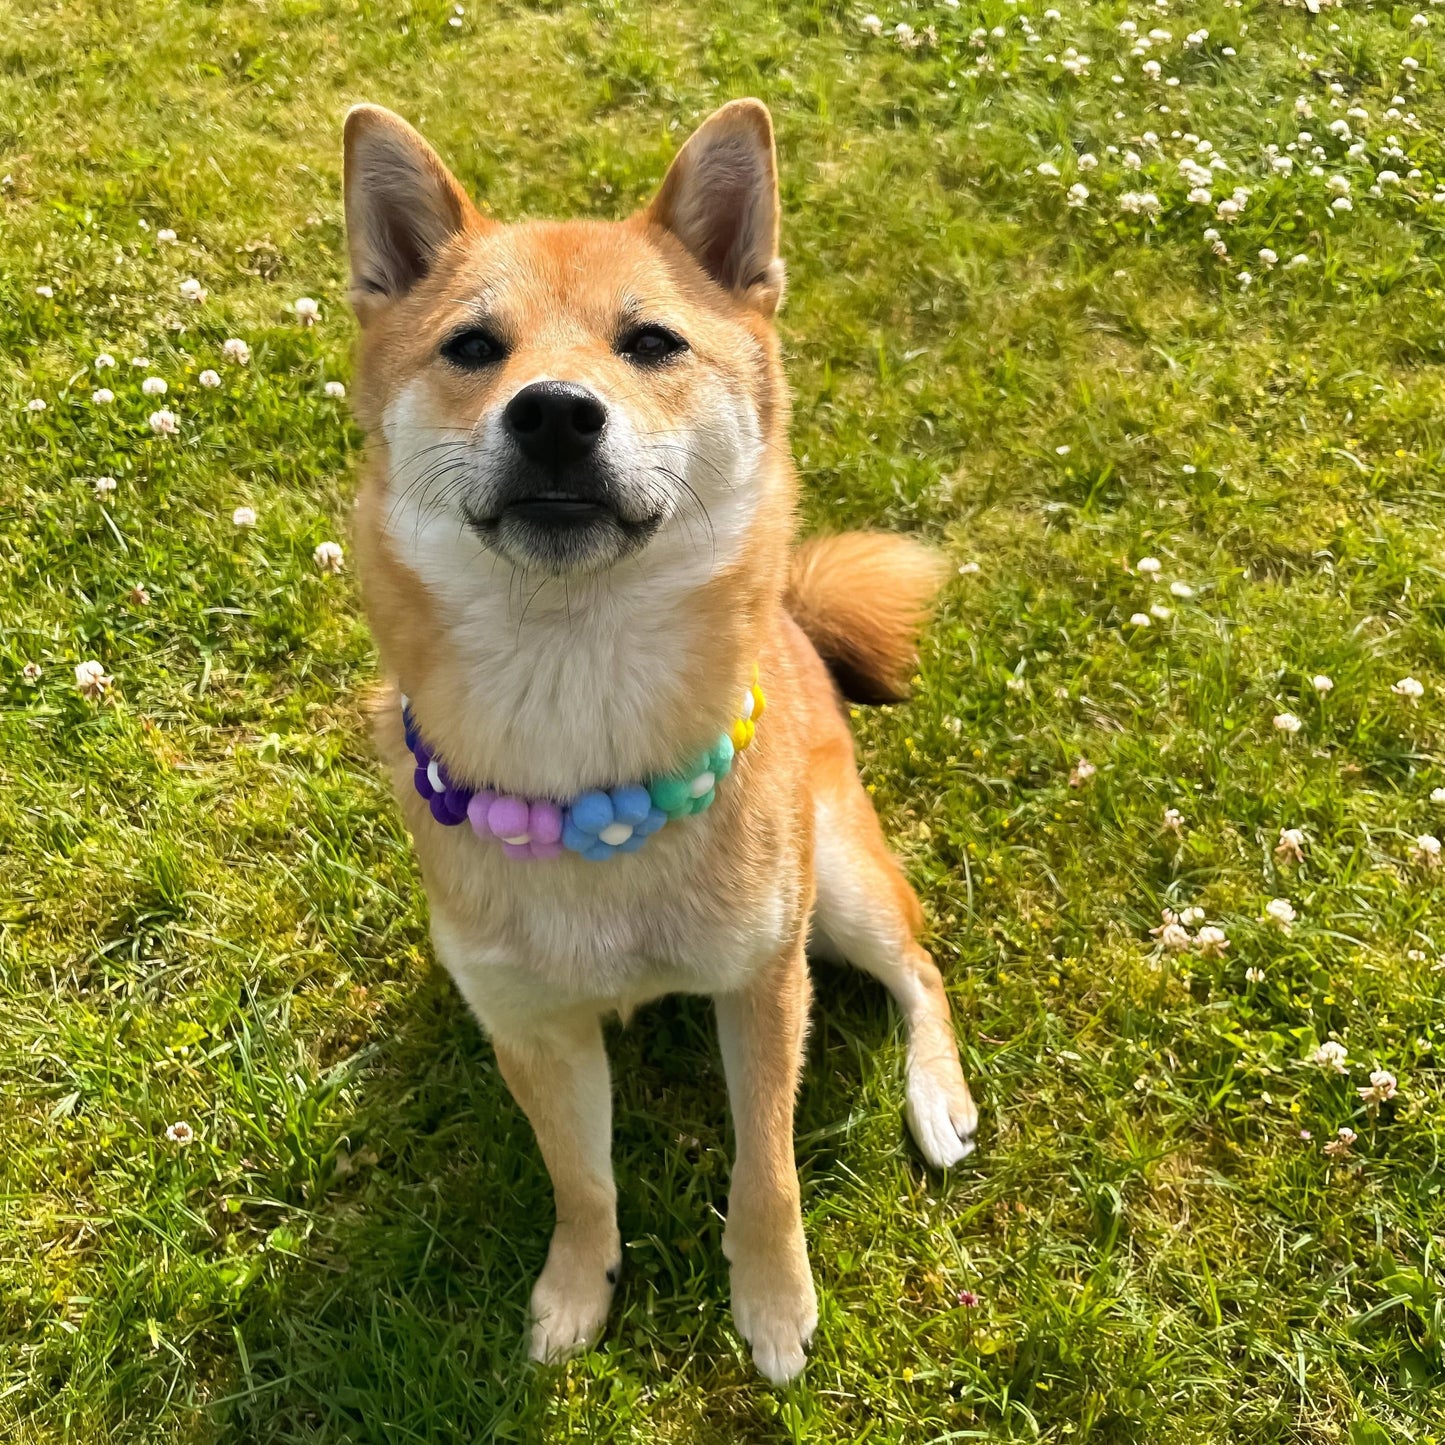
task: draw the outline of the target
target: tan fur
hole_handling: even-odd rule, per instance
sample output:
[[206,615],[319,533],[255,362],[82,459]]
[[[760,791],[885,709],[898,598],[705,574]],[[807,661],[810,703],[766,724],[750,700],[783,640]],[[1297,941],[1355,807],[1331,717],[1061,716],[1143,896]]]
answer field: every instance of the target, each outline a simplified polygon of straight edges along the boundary
[[938,553],[906,537],[870,532],[853,532],[807,539],[793,553],[786,606],[833,671],[841,689],[851,700],[866,703],[900,700],[907,695],[909,680],[917,664],[917,638],[930,619],[947,564]]
[[[880,976],[897,998],[909,1027],[909,1120],[927,1158],[945,1166],[967,1153],[976,1117],[960,1069],[941,978],[916,940],[922,913],[888,851],[855,767],[852,740],[812,634],[875,683],[905,678],[933,569],[922,549],[880,538],[836,538],[807,547],[790,575],[795,481],[788,450],[789,406],[772,318],[782,291],[771,121],[756,100],[727,105],[685,145],[653,205],[621,223],[485,222],[420,137],[390,113],[362,106],[347,119],[347,207],[361,338],[354,403],[371,441],[355,527],[365,600],[386,672],[411,701],[425,739],[457,777],[523,794],[558,797],[671,771],[710,745],[735,714],[755,661],[769,702],[756,737],[703,815],[669,824],[638,853],[595,864],[571,854],[543,863],[515,862],[467,829],[438,826],[414,789],[394,689],[378,711],[376,734],[422,866],[437,953],[493,1040],[504,1077],[533,1124],[558,1198],[553,1248],[533,1296],[533,1355],[552,1359],[588,1343],[602,1328],[618,1257],[601,1019],[675,990],[715,996],[739,1144],[726,1238],[737,1322],[765,1375],[783,1381],[798,1372],[817,1317],[792,1156],[792,1112],[809,1001],[807,938]],[[507,399],[537,377],[579,383],[602,398],[640,487],[666,491],[667,519],[646,546],[596,571],[553,575],[471,542],[457,496],[488,485],[484,457]],[[665,319],[689,344],[679,364],[642,371],[616,351],[619,317]],[[481,371],[461,372],[438,359],[442,342],[479,315],[506,337],[506,356]],[[861,608],[846,594],[849,567],[857,589],[893,597]],[[434,456],[450,470],[434,485]]]

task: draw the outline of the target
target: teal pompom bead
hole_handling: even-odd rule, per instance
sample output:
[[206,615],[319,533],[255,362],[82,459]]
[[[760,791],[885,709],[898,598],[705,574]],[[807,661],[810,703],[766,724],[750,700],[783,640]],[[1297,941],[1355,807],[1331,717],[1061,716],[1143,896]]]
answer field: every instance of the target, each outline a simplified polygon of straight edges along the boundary
[[730,772],[736,754],[730,737],[724,733],[711,750],[698,756],[690,766],[681,772],[654,779],[648,788],[653,805],[671,820],[704,812],[715,800],[717,783]]

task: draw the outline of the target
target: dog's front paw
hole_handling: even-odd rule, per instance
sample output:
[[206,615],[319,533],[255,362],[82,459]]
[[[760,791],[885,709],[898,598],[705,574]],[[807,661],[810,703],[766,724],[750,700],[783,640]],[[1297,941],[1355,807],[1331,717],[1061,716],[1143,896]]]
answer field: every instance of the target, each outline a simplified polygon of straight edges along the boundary
[[957,1057],[941,1056],[930,1059],[910,1059],[907,1081],[906,1119],[911,1133],[928,1163],[935,1168],[944,1169],[955,1166],[974,1151],[978,1112],[962,1073]]
[[789,1383],[803,1371],[807,1350],[818,1321],[817,1298],[800,1229],[797,1238],[781,1250],[732,1250],[732,1306],[736,1326],[751,1348],[754,1362],[760,1373],[776,1386]]
[[548,1259],[531,1295],[530,1359],[554,1364],[586,1349],[602,1334],[620,1267],[616,1241],[603,1248],[564,1238],[560,1231],[554,1235]]

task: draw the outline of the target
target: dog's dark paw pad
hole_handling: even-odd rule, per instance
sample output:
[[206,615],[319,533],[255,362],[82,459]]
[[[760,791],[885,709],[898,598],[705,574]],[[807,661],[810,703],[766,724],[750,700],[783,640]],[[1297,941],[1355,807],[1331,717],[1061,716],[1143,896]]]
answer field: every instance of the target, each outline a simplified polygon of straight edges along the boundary
[[618,1281],[620,1273],[620,1266],[615,1265],[605,1270],[605,1277],[608,1283],[615,1286]]

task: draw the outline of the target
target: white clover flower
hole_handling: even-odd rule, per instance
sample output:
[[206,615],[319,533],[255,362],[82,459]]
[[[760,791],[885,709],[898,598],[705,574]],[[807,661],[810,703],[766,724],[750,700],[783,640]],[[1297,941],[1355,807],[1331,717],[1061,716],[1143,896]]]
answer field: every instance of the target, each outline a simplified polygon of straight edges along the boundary
[[322,573],[333,575],[338,574],[343,570],[344,560],[342,548],[335,541],[323,541],[313,550],[313,562]]
[[1445,787],[1437,787],[1430,793],[1430,802],[1437,804],[1445,804]]
[[1312,104],[1307,96],[1301,95],[1296,98],[1294,106],[1295,114],[1302,118],[1309,118],[1313,116]]
[[97,405],[108,405],[114,401],[114,392],[107,388],[98,388],[92,392],[91,397],[93,403]]
[[143,394],[147,396],[164,396],[168,390],[168,384],[164,379],[157,376],[149,376],[143,380],[141,388]]
[[1296,253],[1286,264],[1286,269],[1297,269],[1309,265],[1309,257],[1303,253]]
[[1130,214],[1139,214],[1156,215],[1160,209],[1160,200],[1155,192],[1136,192],[1131,191],[1120,194],[1119,203],[1121,211]]
[[1162,66],[1158,61],[1150,59],[1144,62],[1141,68],[1143,75],[1150,80],[1158,80],[1162,73]]
[[223,356],[228,360],[240,365],[247,365],[252,357],[249,345],[243,340],[235,337],[226,339],[222,348]]
[[976,561],[970,561],[960,564],[957,570],[959,576],[967,576],[976,575],[981,572],[981,565]]
[[1276,252],[1270,248],[1266,247],[1259,251],[1258,256],[1261,263],[1267,268],[1271,268],[1278,262],[1278,256]]
[[235,508],[230,519],[235,527],[244,529],[253,528],[257,522],[257,513],[250,505],[242,505]]
[[1270,164],[1271,168],[1275,173],[1285,176],[1289,176],[1293,170],[1294,163],[1291,157],[1287,155],[1277,155],[1271,158]]
[[1412,676],[1406,676],[1392,685],[1391,692],[1397,695],[1415,701],[1422,697],[1425,690],[1423,684]]
[[1349,1157],[1358,1137],[1355,1131],[1347,1126],[1341,1126],[1337,1132],[1337,1137],[1323,1146],[1323,1154],[1332,1159],[1340,1159]]
[[1143,165],[1142,159],[1135,151],[1129,150],[1124,152],[1122,162],[1126,169],[1135,170],[1139,170]]
[[1120,34],[1127,35],[1134,35],[1137,31],[1137,26],[1134,21],[1126,19],[1120,22],[1117,28]]
[[1347,121],[1340,117],[1330,122],[1328,129],[1332,134],[1341,139],[1349,140],[1352,134],[1351,129]]
[[199,304],[203,303],[207,298],[208,293],[195,278],[187,278],[180,283],[179,291],[183,299]]
[[1265,919],[1279,927],[1283,932],[1290,932],[1292,923],[1297,920],[1298,914],[1288,899],[1278,898],[1271,900],[1264,909]]
[[1163,603],[1156,602],[1150,605],[1149,611],[1151,616],[1158,620],[1163,621],[1170,619],[1173,615],[1171,609]]
[[324,391],[327,398],[334,399],[343,399],[346,395],[346,388],[341,382],[335,381],[330,381],[325,384]]
[[53,287],[43,284],[37,286],[35,289],[36,294],[45,299],[52,299],[54,295]]
[[179,430],[179,418],[176,413],[168,409],[162,409],[150,414],[148,421],[151,430],[155,435],[169,436],[176,435]]
[[1230,946],[1230,942],[1222,929],[1212,925],[1206,925],[1198,930],[1195,940],[1195,945],[1201,957],[1213,957],[1222,958]]
[[113,368],[116,364],[114,357],[107,353],[100,353],[95,358],[93,364],[96,369],[102,369]]
[[22,667],[22,676],[25,681],[32,683],[37,682],[42,675],[42,669],[39,664],[33,661],[29,661]]
[[1169,588],[1171,595],[1181,599],[1188,599],[1194,595],[1194,589],[1188,584],[1180,580],[1172,581]]
[[156,233],[156,241],[160,244],[176,244],[178,239],[176,231],[169,228],[163,228]]
[[1076,788],[1081,786],[1095,775],[1097,771],[1096,765],[1084,758],[1080,758],[1074,766],[1069,779],[1069,786]]
[[221,376],[214,370],[208,369],[201,372],[197,379],[200,386],[207,388],[215,388],[221,386]]
[[1079,155],[1076,162],[1077,168],[1082,171],[1087,171],[1095,169],[1099,164],[1098,159],[1094,154],[1085,152]]
[[1398,184],[1400,180],[1398,173],[1393,170],[1385,169],[1378,172],[1376,178],[1377,184],[1382,186]]
[[1148,614],[1143,612],[1135,612],[1130,619],[1130,625],[1139,628],[1148,628],[1151,624],[1151,620]]
[[1210,205],[1213,199],[1210,191],[1203,187],[1195,187],[1189,191],[1186,197],[1187,202],[1191,204]]
[[1036,168],[1039,175],[1048,178],[1057,178],[1060,174],[1059,168],[1053,163],[1049,161],[1043,161]]
[[1378,1069],[1371,1072],[1369,1086],[1357,1088],[1357,1093],[1367,1107],[1373,1109],[1381,1103],[1396,1097],[1398,1090],[1396,1077],[1389,1071]]
[[1076,183],[1070,186],[1067,195],[1067,204],[1072,207],[1082,206],[1089,198],[1089,189],[1081,183]]
[[47,405],[43,399],[35,398],[26,403],[26,411],[37,414],[43,412],[47,409]]
[[128,598],[133,605],[141,607],[148,606],[151,600],[149,591],[142,584],[136,583],[129,592]]
[[1316,674],[1311,678],[1312,685],[1315,691],[1322,696],[1330,692],[1334,686],[1332,678],[1324,674]]
[[1253,983],[1260,983],[1264,981],[1265,977],[1264,970],[1256,966],[1251,966],[1246,969],[1245,974],[1246,981]]
[[1419,62],[1413,57],[1407,56],[1401,59],[1400,67],[1408,72],[1413,72],[1417,71],[1419,67]]
[[1231,198],[1225,198],[1220,201],[1216,208],[1216,214],[1219,219],[1231,223],[1237,220],[1242,210],[1242,205],[1238,200]]
[[101,476],[94,479],[92,483],[92,489],[97,499],[102,501],[116,492],[118,484],[115,478],[110,476]]
[[1184,816],[1177,807],[1167,807],[1164,812],[1163,823],[1165,830],[1181,836],[1185,823]]
[[1410,851],[1410,858],[1413,863],[1427,869],[1434,869],[1440,866],[1442,847],[1440,840],[1433,835],[1425,834],[1417,837]]
[[862,17],[860,24],[860,29],[871,36],[878,37],[882,35],[883,23],[879,16],[870,13]]
[[77,664],[74,670],[75,684],[83,696],[92,699],[99,699],[109,690],[113,682],[113,678],[105,673],[104,669],[98,661],[92,660]]
[[1155,580],[1162,569],[1160,560],[1152,556],[1145,556],[1136,562],[1136,570],[1150,578],[1150,580]]
[[1237,279],[1242,288],[1246,288],[1252,284],[1254,278],[1248,270],[1243,270],[1238,273]]
[[1410,25],[1414,28],[1421,30],[1428,28],[1429,24],[1429,18],[1422,13],[1417,13],[1410,18]]
[[140,369],[148,369],[153,365],[149,358],[137,356],[132,358],[130,364],[133,368]]
[[1068,456],[1071,452],[1071,447],[1067,444],[1061,444],[1055,447],[1056,455],[1063,457]]
[[1193,940],[1187,930],[1180,923],[1168,923],[1160,930],[1159,941],[1166,950],[1172,952],[1181,952],[1191,948]]
[[192,1143],[196,1137],[194,1129],[187,1121],[176,1121],[169,1125],[165,1131],[165,1137],[168,1142],[184,1147]]
[[1327,1040],[1318,1046],[1309,1060],[1316,1065],[1340,1075],[1346,1075],[1349,1071],[1346,1046],[1334,1040]]
[[1194,926],[1203,922],[1206,915],[1204,909],[1196,905],[1187,907],[1180,913],[1178,921],[1186,926]]
[[1281,828],[1279,840],[1274,850],[1275,856],[1282,861],[1289,861],[1301,865],[1304,860],[1304,850],[1305,836],[1303,830],[1296,828]]
[[310,297],[303,296],[297,299],[293,304],[294,313],[303,326],[310,326],[316,323],[320,318],[320,307],[318,302]]
[[1300,719],[1291,712],[1283,712],[1273,717],[1273,726],[1278,730],[1290,735],[1298,734],[1303,725]]

